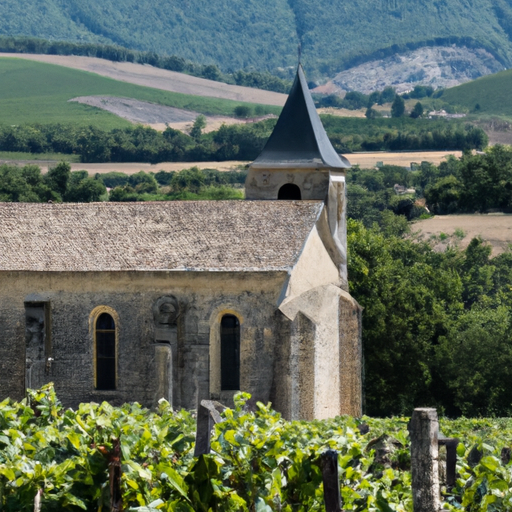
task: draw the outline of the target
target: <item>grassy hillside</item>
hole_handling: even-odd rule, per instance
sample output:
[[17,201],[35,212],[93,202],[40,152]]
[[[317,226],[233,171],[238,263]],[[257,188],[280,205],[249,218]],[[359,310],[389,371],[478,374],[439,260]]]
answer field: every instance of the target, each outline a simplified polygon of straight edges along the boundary
[[512,70],[507,70],[502,72],[480,78],[462,85],[445,90],[440,99],[449,103],[467,108],[469,112],[482,115],[492,115],[512,117],[512,99],[511,95],[512,87]]
[[[66,123],[71,122],[84,125],[93,124],[108,129],[130,125],[129,122],[107,112],[84,105],[67,101],[77,96],[106,95],[132,98],[203,113],[232,115],[235,108],[240,102],[175,93],[139,86],[117,81],[94,74],[58,66],[20,59],[0,58],[0,124],[47,123]],[[268,107],[278,112],[280,108]]]
[[381,56],[427,44],[462,44],[487,48],[505,65],[512,65],[512,7],[509,0],[442,0],[431,2],[420,0],[355,0],[351,2],[330,0],[215,0],[208,2],[200,0],[125,0],[121,2],[112,0],[69,0],[65,2],[61,0],[3,0],[0,35],[24,35],[51,39],[113,43],[130,48],[180,56],[197,63],[218,64],[225,72],[239,69],[276,70],[296,65],[298,42],[302,43],[303,60],[310,72],[311,77],[333,73],[371,56]]

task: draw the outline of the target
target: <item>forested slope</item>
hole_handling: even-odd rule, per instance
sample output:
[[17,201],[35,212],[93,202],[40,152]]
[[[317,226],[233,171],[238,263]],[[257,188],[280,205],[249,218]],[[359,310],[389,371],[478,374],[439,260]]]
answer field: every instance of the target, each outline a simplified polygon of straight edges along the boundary
[[171,2],[160,0],[125,0],[121,2],[92,0],[47,0],[43,3],[35,0],[3,0],[0,35],[16,35],[33,36],[49,39],[113,43],[130,48],[177,55],[195,62],[217,64],[225,71],[249,68],[273,71],[296,64],[298,42],[302,43],[303,58],[312,78],[322,75],[331,75],[372,55],[378,57],[427,44],[453,44],[484,47],[506,66],[512,64],[512,6],[505,0],[483,0],[479,2],[459,0],[441,0],[430,2],[418,0],[361,0],[335,2],[331,0],[214,0],[208,2],[197,0],[178,0]]

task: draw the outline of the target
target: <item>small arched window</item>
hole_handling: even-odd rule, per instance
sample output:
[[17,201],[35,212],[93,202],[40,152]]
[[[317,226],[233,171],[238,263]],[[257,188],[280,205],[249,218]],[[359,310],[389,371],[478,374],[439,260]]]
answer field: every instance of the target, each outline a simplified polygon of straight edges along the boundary
[[112,390],[116,389],[116,328],[114,319],[109,313],[101,313],[97,318],[95,323],[94,334],[96,365],[96,389],[101,390]]
[[278,200],[301,200],[301,189],[295,184],[289,183],[284,185],[279,189],[278,194]]
[[221,390],[240,390],[240,323],[238,318],[233,315],[223,315],[221,322],[220,330],[221,346]]

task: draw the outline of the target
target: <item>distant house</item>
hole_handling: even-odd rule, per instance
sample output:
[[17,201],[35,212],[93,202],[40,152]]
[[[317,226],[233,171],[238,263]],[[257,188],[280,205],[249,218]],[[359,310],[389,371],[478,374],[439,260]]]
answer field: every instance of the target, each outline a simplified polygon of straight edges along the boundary
[[438,117],[442,117],[450,119],[453,118],[462,118],[466,117],[466,114],[462,113],[451,114],[447,113],[443,108],[443,110],[437,111],[433,111],[429,112],[428,116],[429,118]]
[[410,194],[415,194],[416,192],[417,191],[413,188],[408,188],[404,186],[398,185],[400,184],[395,184],[393,188],[394,188],[394,190],[395,194],[399,195]]
[[63,403],[72,407],[83,401],[139,402],[150,407],[163,397],[176,407],[195,408],[199,399],[211,397],[227,403],[238,390],[249,391],[257,400],[270,401],[287,418],[307,419],[331,417],[340,414],[361,415],[362,402],[361,309],[348,292],[345,211],[345,173],[350,164],[333,150],[316,112],[303,72],[299,67],[291,93],[265,149],[250,167],[246,183],[246,201],[65,204],[0,203],[0,396],[21,399],[27,386],[36,388],[52,380]]

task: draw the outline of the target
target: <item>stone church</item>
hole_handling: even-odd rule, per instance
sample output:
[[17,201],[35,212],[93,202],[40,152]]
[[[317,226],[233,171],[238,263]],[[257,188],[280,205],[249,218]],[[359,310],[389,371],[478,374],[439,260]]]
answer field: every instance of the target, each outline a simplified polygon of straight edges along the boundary
[[345,209],[345,173],[350,164],[335,152],[318,117],[301,66],[277,125],[260,156],[251,164],[245,186],[246,201],[215,201],[67,204],[0,203],[0,398],[22,399],[27,387],[36,388],[52,380],[63,405],[75,407],[82,401],[138,402],[151,407],[163,396],[176,408],[196,408],[199,399],[212,398],[227,403],[238,390],[249,391],[258,401],[269,402],[288,419],[328,418],[341,414],[361,415],[362,400],[361,309],[348,292]]

